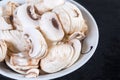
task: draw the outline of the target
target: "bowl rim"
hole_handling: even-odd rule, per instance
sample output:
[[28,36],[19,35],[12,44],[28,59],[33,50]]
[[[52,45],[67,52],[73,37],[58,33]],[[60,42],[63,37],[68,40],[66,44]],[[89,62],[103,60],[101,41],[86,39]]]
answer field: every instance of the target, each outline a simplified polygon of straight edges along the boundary
[[[97,32],[96,30],[97,34],[96,32],[97,36],[96,45],[94,45],[94,49],[87,59],[80,65],[79,66],[79,61],[74,64],[74,65],[69,68],[69,70],[68,70],[63,73],[62,71],[55,73],[47,75],[41,76],[36,77],[39,79],[44,80],[46,80],[53,79],[61,77],[71,73],[82,67],[82,66],[87,63],[85,62],[89,62],[87,61],[92,57],[95,52],[98,45],[99,39],[99,33],[98,26],[95,20],[89,11],[79,3],[73,0],[66,0],[69,1],[80,7],[80,8],[84,10],[84,12],[88,13],[87,14],[93,22],[95,27],[96,27]],[[14,75],[13,76],[9,75],[4,72],[3,73],[0,69],[0,74],[9,78],[20,80],[24,80],[22,79],[27,80],[29,79],[27,78],[20,78],[16,77],[16,79]],[[37,78],[35,78],[31,78],[28,80],[33,80]],[[3,1],[5,4],[6,1],[7,0]]]

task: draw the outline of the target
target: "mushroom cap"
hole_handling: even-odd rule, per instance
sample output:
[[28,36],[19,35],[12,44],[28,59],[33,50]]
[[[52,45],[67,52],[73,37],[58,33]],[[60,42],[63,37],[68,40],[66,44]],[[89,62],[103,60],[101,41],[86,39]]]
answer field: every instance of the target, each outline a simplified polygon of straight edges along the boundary
[[42,30],[43,36],[44,34],[46,38],[52,41],[58,41],[62,40],[62,39],[64,36],[64,32],[62,28],[62,26],[56,14],[52,12],[48,12],[44,13],[41,17],[41,20],[39,21],[41,32]]
[[60,44],[62,45],[57,45],[52,47],[49,51],[47,56],[41,60],[41,61],[40,65],[42,70],[48,73],[53,73],[61,70],[65,68],[70,62],[73,55],[74,51],[72,47],[73,46],[71,46],[67,44]]

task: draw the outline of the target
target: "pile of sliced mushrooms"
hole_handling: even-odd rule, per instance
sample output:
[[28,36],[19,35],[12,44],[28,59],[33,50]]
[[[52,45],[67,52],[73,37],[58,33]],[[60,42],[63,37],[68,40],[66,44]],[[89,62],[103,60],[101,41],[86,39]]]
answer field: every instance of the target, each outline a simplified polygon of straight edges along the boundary
[[50,73],[54,73],[67,68],[74,64],[78,59],[80,57],[82,45],[81,43],[82,41],[86,36],[88,29],[88,28],[80,10],[79,11],[78,7],[68,1],[62,0],[26,0],[26,3],[22,4],[16,3],[18,2],[9,1],[5,6],[1,6],[0,9],[0,62],[6,61],[5,62],[9,68],[10,67],[12,70],[29,78],[38,76],[45,73],[45,74]]

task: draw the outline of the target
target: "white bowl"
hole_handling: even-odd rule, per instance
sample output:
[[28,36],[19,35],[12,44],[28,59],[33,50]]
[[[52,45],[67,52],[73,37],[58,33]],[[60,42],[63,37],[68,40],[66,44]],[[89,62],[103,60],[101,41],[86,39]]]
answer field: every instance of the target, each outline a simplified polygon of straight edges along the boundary
[[[30,78],[29,80],[31,80],[39,79],[41,80],[45,80],[54,79],[60,77],[61,77],[70,73],[78,69],[82,66],[91,58],[94,53],[96,49],[98,44],[99,34],[97,25],[93,17],[92,16],[83,6],[72,0],[67,0],[69,1],[76,5],[81,11],[83,15],[83,16],[87,22],[87,23],[89,27],[89,32],[86,39],[85,39],[83,44],[84,46],[83,45],[84,50],[89,50],[90,46],[93,46],[93,48],[89,53],[82,55],[76,63],[70,67],[64,70],[51,74],[41,75],[36,78]],[[24,76],[17,73],[9,69],[4,63],[0,63],[0,74],[1,74],[7,77],[15,79],[24,80],[28,80],[25,76],[24,78]],[[5,3],[9,1],[9,0],[2,0],[4,1],[0,1],[0,5],[4,5]],[[16,2],[24,3],[25,0],[10,0],[12,1],[18,1]]]

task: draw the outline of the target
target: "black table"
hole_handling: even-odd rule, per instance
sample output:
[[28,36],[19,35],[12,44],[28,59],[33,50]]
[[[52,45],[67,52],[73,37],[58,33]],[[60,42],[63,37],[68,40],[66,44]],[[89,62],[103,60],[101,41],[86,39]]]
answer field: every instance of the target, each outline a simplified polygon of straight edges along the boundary
[[[88,9],[94,17],[96,20],[99,28],[100,36],[99,44],[97,49],[94,55],[86,64],[76,71],[66,76],[65,76],[54,80],[120,80],[120,34],[119,36],[120,32],[120,0],[75,0],[78,2]],[[0,75],[0,80],[11,80],[9,79],[4,77]]]

